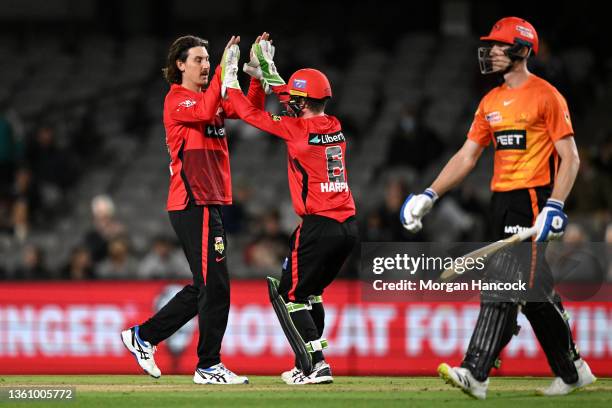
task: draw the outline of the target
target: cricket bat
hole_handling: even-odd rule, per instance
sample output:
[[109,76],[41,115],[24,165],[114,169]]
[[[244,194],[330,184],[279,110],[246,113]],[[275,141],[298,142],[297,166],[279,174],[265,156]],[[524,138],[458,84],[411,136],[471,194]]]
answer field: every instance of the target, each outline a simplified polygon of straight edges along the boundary
[[[470,258],[474,259],[491,255],[502,249],[520,242],[535,235],[537,231],[536,227],[531,227],[509,237],[492,243],[460,257],[466,259]],[[440,281],[449,281],[454,279],[460,275],[460,274],[455,271],[454,266],[443,271],[440,277]]]

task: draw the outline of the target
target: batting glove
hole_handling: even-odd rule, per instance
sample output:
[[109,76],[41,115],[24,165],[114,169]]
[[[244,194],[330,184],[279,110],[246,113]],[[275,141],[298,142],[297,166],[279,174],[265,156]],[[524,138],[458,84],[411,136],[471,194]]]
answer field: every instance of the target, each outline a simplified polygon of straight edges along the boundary
[[537,217],[534,225],[537,229],[536,238],[536,242],[545,242],[551,240],[559,239],[563,234],[567,225],[568,220],[566,215],[563,211],[564,202],[553,199],[548,199],[544,207]]
[[269,87],[274,86],[284,85],[285,81],[279,75],[273,60],[275,48],[270,41],[265,40],[261,40],[258,44],[254,44],[254,52],[262,72],[262,77]]
[[410,194],[406,199],[400,211],[400,219],[404,228],[413,233],[419,232],[422,228],[422,224],[421,219],[430,211],[438,197],[437,193],[428,187],[423,193],[418,195]]
[[237,44],[233,44],[227,49],[225,51],[222,58],[221,67],[221,96],[226,99],[227,88],[240,89],[240,87],[237,76],[238,72],[238,62],[240,55],[240,51]]

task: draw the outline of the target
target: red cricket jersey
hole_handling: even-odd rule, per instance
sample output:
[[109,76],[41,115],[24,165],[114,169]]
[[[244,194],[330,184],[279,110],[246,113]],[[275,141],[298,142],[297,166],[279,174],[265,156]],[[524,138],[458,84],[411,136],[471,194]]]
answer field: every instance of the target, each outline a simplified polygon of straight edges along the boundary
[[355,214],[355,206],[352,194],[349,188],[345,163],[346,143],[339,120],[333,116],[325,115],[306,119],[272,115],[252,105],[239,90],[228,89],[229,99],[241,119],[255,127],[284,139],[288,150],[288,180],[294,209],[299,216],[314,214],[329,217],[341,222]]
[[[199,205],[228,205],[232,203],[230,163],[224,122],[225,118],[238,118],[231,105],[220,97],[220,69],[218,69],[205,92],[195,92],[173,83],[165,99],[163,120],[166,133],[166,144],[171,158],[170,169],[170,181],[167,207],[168,211],[184,209],[190,200]],[[248,100],[263,109],[265,94],[258,80],[252,80],[249,89]]]

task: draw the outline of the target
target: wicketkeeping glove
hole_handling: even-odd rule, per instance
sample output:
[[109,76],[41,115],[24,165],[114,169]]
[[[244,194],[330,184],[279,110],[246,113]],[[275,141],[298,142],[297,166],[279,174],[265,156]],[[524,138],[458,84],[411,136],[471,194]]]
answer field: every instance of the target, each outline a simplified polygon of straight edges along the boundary
[[421,218],[430,211],[438,197],[437,193],[433,190],[428,188],[423,193],[418,195],[410,194],[406,199],[400,211],[400,219],[404,228],[413,233],[420,231],[422,227]]
[[224,51],[221,63],[221,96],[226,99],[227,88],[240,89],[239,82],[237,78],[238,70],[238,62],[240,54],[239,48],[237,44],[234,44]]
[[254,52],[259,64],[262,74],[263,80],[270,86],[275,86],[284,85],[285,82],[278,73],[273,60],[275,48],[270,41],[265,40],[261,40],[258,44],[254,44]]
[[568,221],[567,217],[563,210],[564,203],[554,199],[548,199],[544,207],[537,217],[534,225],[537,229],[536,238],[536,242],[544,242],[560,238],[563,234],[567,225]]
[[[266,94],[272,93],[272,89],[268,83],[263,78],[263,73],[258,59],[255,53],[255,49],[256,43],[254,43],[251,48],[250,53],[250,58],[249,62],[243,64],[243,71],[252,77],[259,80]],[[272,58],[274,55],[274,47],[272,47]]]

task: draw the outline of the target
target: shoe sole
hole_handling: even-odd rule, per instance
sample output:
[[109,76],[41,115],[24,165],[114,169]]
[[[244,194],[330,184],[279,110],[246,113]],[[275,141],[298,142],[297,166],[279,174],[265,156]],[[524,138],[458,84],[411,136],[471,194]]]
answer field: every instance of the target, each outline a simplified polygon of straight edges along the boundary
[[283,381],[288,385],[295,386],[316,385],[325,384],[329,384],[333,383],[333,377],[329,376],[324,376],[319,378],[314,381],[306,383],[295,383],[288,381]]
[[453,387],[458,388],[465,394],[474,399],[479,400],[481,399],[471,393],[454,380],[450,374],[448,365],[443,363],[438,366],[437,371],[439,375],[445,382]]
[[120,334],[122,342],[125,348],[132,354],[138,365],[143,371],[146,374],[156,379],[160,378],[162,376],[155,376],[146,370],[141,366],[135,353],[130,346],[125,340],[123,336],[123,333]]
[[249,380],[248,379],[244,382],[240,383],[228,383],[208,382],[196,382],[194,378],[193,382],[194,384],[201,385],[220,385],[224,386],[235,385],[244,385],[249,384]]

